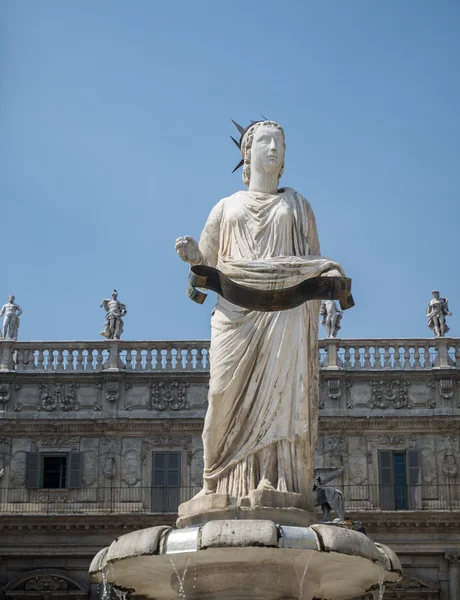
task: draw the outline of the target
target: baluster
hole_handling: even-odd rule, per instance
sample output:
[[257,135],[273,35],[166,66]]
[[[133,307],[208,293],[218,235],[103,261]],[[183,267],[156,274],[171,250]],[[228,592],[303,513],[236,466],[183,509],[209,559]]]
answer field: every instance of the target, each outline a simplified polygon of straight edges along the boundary
[[381,364],[382,368],[387,369],[385,368],[390,368],[390,357],[389,346],[385,344],[382,348],[383,351],[381,357]]
[[166,370],[170,370],[173,368],[172,363],[172,348],[168,346],[165,350],[165,360],[164,367]]
[[63,366],[64,360],[64,356],[63,352],[65,352],[61,349],[57,349],[56,352],[57,352],[56,369],[54,370],[59,371],[63,371],[64,369],[64,364]]
[[183,368],[184,370],[188,370],[192,368],[191,359],[191,349],[192,348],[188,347],[184,349],[184,353]]
[[351,361],[351,351],[350,346],[345,346],[344,351],[344,366],[346,369],[350,369],[352,368]]
[[398,355],[400,368],[401,368],[405,369],[409,367],[407,365],[408,361],[406,355],[406,347],[399,344],[398,349]]
[[141,348],[137,348],[136,351],[135,366],[135,370],[141,370],[143,369],[142,360],[143,362],[142,350]]
[[38,349],[37,360],[37,369],[40,370],[44,370],[45,366],[45,359],[44,350],[41,348]]
[[26,366],[24,362],[25,350],[21,348],[19,348],[14,351],[13,352],[13,359],[15,363],[15,369],[18,371],[22,371],[26,369]]
[[414,344],[414,349],[413,347],[414,352],[413,355],[414,365],[414,369],[421,368],[421,359],[420,346]]
[[103,355],[103,351],[102,349],[96,348],[95,350],[96,354],[95,359],[95,370],[99,372],[100,371],[102,371],[103,367],[104,358]]
[[369,369],[371,365],[370,360],[370,346],[366,344],[365,344],[363,348],[363,356],[362,363],[363,369]]
[[153,368],[153,364],[154,358],[153,353],[153,349],[148,349],[146,350],[145,361],[145,369],[151,371]]
[[424,356],[425,360],[424,367],[426,369],[432,368],[434,362],[434,358],[430,351],[430,346],[428,346],[430,345],[424,346]]
[[54,355],[54,351],[51,349],[48,350],[46,369],[47,371],[51,371],[54,370],[54,359],[55,359]]
[[126,362],[126,369],[128,370],[132,370],[132,366],[133,356],[132,350],[127,348],[126,350],[126,354],[125,358]]
[[76,353],[75,366],[75,370],[79,371],[83,370],[83,353],[81,349],[77,349]]
[[203,368],[206,370],[209,370],[210,368],[210,362],[209,360],[210,352],[209,348],[204,348],[202,352],[204,357],[204,364]]

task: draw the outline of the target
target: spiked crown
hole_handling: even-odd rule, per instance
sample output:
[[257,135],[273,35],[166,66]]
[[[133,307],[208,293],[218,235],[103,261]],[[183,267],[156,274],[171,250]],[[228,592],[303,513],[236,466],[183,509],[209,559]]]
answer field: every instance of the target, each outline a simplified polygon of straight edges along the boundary
[[[240,134],[240,138],[238,142],[234,137],[230,135],[232,140],[241,152],[241,147],[243,138],[246,133],[251,127],[257,123],[262,122],[267,120],[262,114],[262,120],[256,121],[252,120],[249,125],[245,128],[240,125],[232,119],[232,122],[235,126]],[[237,166],[233,169],[232,173],[238,170],[244,163],[244,159],[241,159]]]

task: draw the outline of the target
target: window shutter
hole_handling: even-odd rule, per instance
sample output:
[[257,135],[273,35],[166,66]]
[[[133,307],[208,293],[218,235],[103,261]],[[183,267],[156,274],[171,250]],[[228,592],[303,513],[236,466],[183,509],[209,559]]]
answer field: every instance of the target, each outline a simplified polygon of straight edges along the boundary
[[152,511],[163,513],[165,509],[166,489],[166,452],[153,452],[152,459]]
[[380,492],[380,507],[384,510],[395,510],[394,491],[393,471],[392,456],[392,451],[379,451],[379,470]]
[[30,452],[26,454],[26,488],[40,488],[40,452]]
[[414,510],[421,509],[421,484],[420,461],[420,451],[411,449],[407,451],[407,459],[406,463],[407,467],[408,501],[408,506],[409,510]]
[[71,452],[69,456],[69,470],[68,483],[67,487],[72,488],[82,488],[82,452]]

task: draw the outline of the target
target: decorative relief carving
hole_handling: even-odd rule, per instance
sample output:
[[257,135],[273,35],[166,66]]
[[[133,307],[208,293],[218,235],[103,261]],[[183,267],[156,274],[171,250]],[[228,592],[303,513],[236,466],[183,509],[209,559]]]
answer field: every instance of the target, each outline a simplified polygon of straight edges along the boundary
[[66,387],[61,387],[61,383],[57,382],[53,390],[50,392],[50,385],[41,383],[37,387],[41,390],[39,403],[36,405],[36,409],[40,411],[43,410],[47,412],[60,411],[65,411],[78,410],[80,406],[76,399],[76,391],[79,387],[79,383],[73,383],[68,386],[66,391]]
[[387,445],[392,446],[402,445],[406,446],[407,445],[414,446],[416,441],[416,436],[392,435],[388,435],[372,435],[368,436],[368,440],[374,443]]
[[31,502],[38,503],[44,503],[48,504],[50,503],[61,504],[69,502],[70,500],[68,493],[60,491],[48,490],[44,492],[40,490],[31,490]]
[[6,405],[9,400],[10,400],[11,394],[11,384],[9,383],[0,383],[0,404],[2,404]]
[[327,382],[328,392],[328,396],[330,399],[337,400],[341,397],[342,390],[341,389],[340,380],[338,379],[328,379]]
[[176,411],[189,409],[189,406],[187,402],[187,387],[189,387],[189,383],[170,382],[172,383],[161,382],[157,383],[155,382],[149,384],[150,389],[151,389],[149,402],[147,404],[147,408],[150,410],[157,410],[162,411],[169,410]]
[[325,454],[329,454],[335,457],[342,457],[347,454],[347,445],[345,437],[341,436],[324,436],[324,450]]
[[31,447],[32,451],[39,451],[43,448],[50,448],[57,450],[63,447],[70,447],[72,451],[79,451],[80,436],[72,436],[52,435],[48,435],[36,436],[31,439]]
[[130,449],[125,452],[123,456],[122,465],[122,481],[130,487],[137,485],[141,479],[140,467],[139,452],[134,449]]
[[142,443],[141,457],[141,461],[144,465],[146,459],[147,453],[150,450],[157,447],[166,448],[182,447],[188,450],[190,447],[192,441],[192,437],[188,435],[184,436],[165,434],[156,435],[145,438]]
[[96,389],[98,390],[102,390],[103,388],[103,382],[99,382],[95,384]]
[[443,399],[451,399],[453,396],[453,383],[452,379],[440,379],[438,383],[440,394]]
[[102,405],[98,402],[96,402],[93,406],[94,411],[96,411],[97,412],[102,410]]
[[0,437],[0,479],[2,478],[5,472],[6,459],[10,454],[10,442],[8,438],[4,437]]
[[21,488],[25,486],[26,464],[26,452],[21,450],[14,453],[11,458],[10,473],[11,483],[11,487],[17,488]]
[[396,409],[407,408],[412,408],[408,398],[408,388],[410,383],[402,380],[382,381],[371,381],[371,399],[369,403],[370,408],[376,408],[387,409],[392,403],[392,407]]
[[108,479],[113,479],[117,473],[117,469],[116,456],[120,456],[121,454],[122,439],[114,436],[106,436],[106,438],[101,441],[100,450],[100,456],[103,457],[103,464],[102,471],[104,476]]
[[458,472],[457,460],[456,457],[459,451],[459,441],[457,436],[447,435],[442,439],[441,448],[443,457],[442,460],[442,471],[446,477],[452,478],[457,476]]
[[446,560],[451,564],[454,565],[459,565],[460,563],[460,553],[453,551],[454,552],[449,552],[444,555]]
[[118,400],[120,393],[119,386],[119,382],[115,380],[111,380],[106,382],[106,400],[110,403],[116,403]]
[[48,592],[54,592],[66,590],[68,589],[68,582],[64,579],[60,578],[56,576],[46,575],[42,575],[44,576],[35,577],[28,580],[25,585],[25,590],[29,591]]

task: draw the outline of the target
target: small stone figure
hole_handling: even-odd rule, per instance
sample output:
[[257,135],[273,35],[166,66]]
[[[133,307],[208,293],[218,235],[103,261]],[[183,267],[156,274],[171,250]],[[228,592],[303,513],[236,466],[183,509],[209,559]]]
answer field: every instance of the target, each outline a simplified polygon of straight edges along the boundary
[[432,292],[433,298],[428,305],[426,314],[428,321],[428,326],[434,333],[436,337],[442,337],[450,330],[446,323],[445,317],[453,315],[449,310],[447,298],[440,298],[439,291],[433,290]]
[[117,300],[118,294],[117,290],[114,290],[111,299],[104,299],[99,306],[103,307],[106,312],[106,321],[101,335],[109,339],[119,339],[123,331],[123,321],[122,319],[127,313],[126,305]]
[[320,310],[320,316],[324,318],[322,318],[322,324],[326,330],[327,337],[332,338],[337,337],[338,330],[341,328],[340,324],[343,314],[343,312],[338,309],[335,302],[331,300],[327,300],[322,302]]
[[8,299],[8,303],[4,304],[0,310],[0,317],[4,315],[2,331],[0,333],[0,339],[8,339],[17,340],[20,321],[19,317],[22,313],[22,309],[15,302],[15,295],[10,295]]

